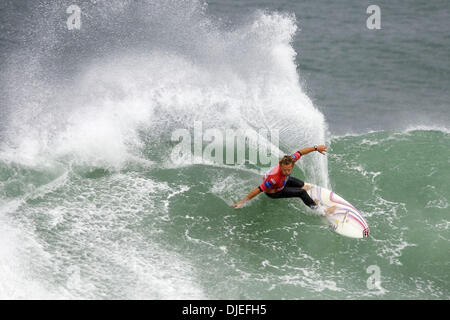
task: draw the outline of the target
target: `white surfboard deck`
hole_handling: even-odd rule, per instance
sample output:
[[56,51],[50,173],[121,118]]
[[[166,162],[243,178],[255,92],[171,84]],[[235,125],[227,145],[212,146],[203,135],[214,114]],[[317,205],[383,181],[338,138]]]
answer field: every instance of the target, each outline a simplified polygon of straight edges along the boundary
[[[343,198],[331,191],[325,188],[311,184],[306,183],[304,184],[312,187],[308,191],[309,196],[314,200],[319,200],[319,210],[323,209],[325,219],[331,226],[334,231],[339,234],[347,237],[356,238],[364,238],[369,236],[370,230],[368,224],[357,209]],[[336,205],[336,209],[330,214],[326,214],[324,210]]]

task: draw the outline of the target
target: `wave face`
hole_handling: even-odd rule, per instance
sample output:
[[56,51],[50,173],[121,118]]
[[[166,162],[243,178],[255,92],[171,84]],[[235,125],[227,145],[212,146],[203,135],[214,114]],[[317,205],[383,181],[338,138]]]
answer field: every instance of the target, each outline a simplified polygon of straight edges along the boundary
[[[80,3],[82,21],[81,30],[67,30],[65,9],[72,4],[66,1],[16,2],[23,14],[8,25],[17,32],[11,39],[10,49],[4,51],[1,80],[3,87],[0,157],[0,208],[4,240],[15,249],[1,250],[1,265],[8,273],[2,276],[0,295],[5,298],[194,298],[224,297],[225,292],[210,290],[196,257],[197,250],[206,244],[211,250],[204,259],[205,267],[227,257],[228,244],[209,242],[207,235],[196,239],[198,231],[209,233],[208,223],[221,220],[230,213],[228,204],[261,180],[260,171],[252,164],[231,165],[174,163],[169,159],[174,143],[170,137],[176,129],[192,130],[199,121],[204,129],[233,129],[250,130],[258,136],[262,129],[279,132],[279,144],[267,143],[277,157],[307,145],[325,143],[326,124],[322,113],[315,108],[300,86],[291,41],[297,29],[294,15],[273,12],[256,12],[244,23],[230,27],[209,15],[205,3],[197,1],[88,1]],[[311,182],[328,185],[327,161],[314,155],[304,160],[299,168]],[[5,3],[4,11],[13,16],[15,6],[12,1]],[[221,232],[229,233],[237,222],[228,221]],[[223,209],[212,216],[208,208],[218,204]],[[237,268],[223,272],[240,273]]]
[[[404,132],[396,133],[382,131],[356,136],[337,137],[333,139],[333,153],[330,157],[330,180],[339,181],[334,187],[344,193],[349,191],[348,199],[364,210],[371,224],[372,236],[374,241],[370,260],[380,267],[384,279],[380,297],[387,298],[403,297],[409,299],[445,299],[449,297],[449,278],[442,267],[448,260],[445,253],[449,238],[448,203],[449,186],[447,182],[449,177],[445,170],[450,154],[448,150],[442,150],[440,146],[447,145],[450,140],[449,130],[428,129],[428,130],[412,128]],[[417,263],[418,256],[422,262]]]
[[[1,232],[4,245],[0,253],[2,267],[1,296],[9,298],[82,298],[226,299],[324,299],[448,299],[448,274],[442,266],[446,264],[449,233],[448,211],[449,177],[444,174],[450,156],[447,149],[430,159],[429,154],[450,142],[450,134],[440,131],[413,130],[405,133],[375,132],[358,136],[333,137],[330,144],[329,165],[332,188],[358,208],[371,227],[371,237],[362,241],[346,238],[334,233],[296,199],[276,202],[266,197],[259,197],[237,212],[228,205],[243,196],[251,180],[257,183],[259,176],[250,165],[237,170],[231,166],[193,165],[178,167],[165,167],[133,163],[119,170],[73,164],[69,168],[63,163],[59,167],[39,165],[31,166],[5,161],[0,162]],[[375,267],[379,269],[380,285],[369,288]],[[417,256],[423,257],[423,262],[417,263]],[[297,167],[293,174],[302,175]]]

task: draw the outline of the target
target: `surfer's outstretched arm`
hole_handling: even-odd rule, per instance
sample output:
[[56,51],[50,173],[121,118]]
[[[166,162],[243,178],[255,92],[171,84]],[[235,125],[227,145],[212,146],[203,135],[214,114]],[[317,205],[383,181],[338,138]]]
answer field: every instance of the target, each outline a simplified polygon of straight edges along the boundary
[[315,146],[318,148],[313,147],[309,147],[298,150],[298,151],[302,156],[312,152],[315,151],[317,151],[322,154],[325,155],[325,152],[327,152],[327,147],[324,145],[318,145],[320,146]]
[[236,208],[240,208],[245,202],[251,199],[260,193],[261,193],[261,191],[259,187],[258,187],[253,190],[242,200],[232,205],[232,206]]

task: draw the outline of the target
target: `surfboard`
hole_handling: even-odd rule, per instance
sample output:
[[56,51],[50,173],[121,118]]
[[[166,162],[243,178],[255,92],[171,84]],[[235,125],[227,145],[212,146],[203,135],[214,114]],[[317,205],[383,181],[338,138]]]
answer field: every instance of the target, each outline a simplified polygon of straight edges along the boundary
[[[352,238],[364,238],[369,236],[370,230],[368,224],[357,209],[347,201],[332,191],[322,187],[307,183],[304,184],[311,187],[308,191],[309,196],[314,200],[319,200],[319,209],[323,210],[325,215],[324,218],[335,232],[341,235]],[[334,206],[336,206],[335,210],[330,213],[325,213],[325,210]]]

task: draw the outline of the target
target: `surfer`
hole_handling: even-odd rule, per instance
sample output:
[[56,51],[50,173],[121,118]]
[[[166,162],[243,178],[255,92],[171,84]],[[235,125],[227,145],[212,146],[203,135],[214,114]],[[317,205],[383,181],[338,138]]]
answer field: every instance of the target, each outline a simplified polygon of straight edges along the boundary
[[[301,157],[314,151],[316,151],[324,155],[328,148],[324,145],[315,146],[301,149],[290,155],[286,155],[280,160],[278,165],[277,165],[267,172],[263,179],[263,183],[253,190],[242,200],[232,205],[234,208],[239,208],[247,201],[258,195],[259,193],[264,192],[269,197],[273,199],[299,197],[309,207],[315,209],[318,204],[318,200],[314,201],[308,194],[307,192],[311,187],[298,179],[290,176],[295,164]],[[332,207],[325,212],[330,214],[336,208]]]

